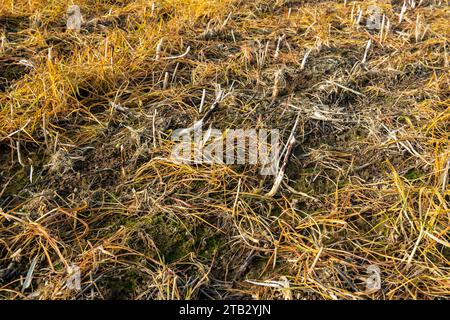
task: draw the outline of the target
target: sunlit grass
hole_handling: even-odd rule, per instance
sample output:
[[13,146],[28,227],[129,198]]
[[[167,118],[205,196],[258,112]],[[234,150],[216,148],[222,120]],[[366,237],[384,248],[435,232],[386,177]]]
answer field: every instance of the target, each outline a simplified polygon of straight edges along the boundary
[[[450,211],[449,200],[450,139],[449,18],[448,2],[423,1],[417,8],[409,8],[399,24],[401,6],[383,5],[386,24],[382,32],[365,28],[367,1],[281,1],[255,0],[77,1],[86,22],[80,32],[65,32],[66,1],[4,1],[0,9],[0,193],[0,297],[10,299],[116,298],[145,299],[251,298],[256,299],[429,299],[449,296]],[[257,167],[248,165],[187,165],[170,161],[172,130],[193,126],[213,104],[219,87],[228,94],[207,124],[222,130],[241,128],[279,128],[285,144],[298,117],[296,143],[276,195],[269,196],[275,177],[261,176]],[[373,264],[381,269],[381,290],[366,291],[367,268]],[[68,271],[73,264],[81,269],[82,291],[67,288]],[[358,10],[363,10],[358,24]]]

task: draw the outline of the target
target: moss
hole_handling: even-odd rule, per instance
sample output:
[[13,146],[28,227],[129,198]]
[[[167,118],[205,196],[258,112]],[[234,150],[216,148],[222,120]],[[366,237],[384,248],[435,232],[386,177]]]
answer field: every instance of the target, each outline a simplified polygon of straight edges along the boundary
[[335,191],[336,187],[334,183],[328,179],[319,176],[313,181],[311,183],[309,178],[316,174],[308,173],[308,169],[304,169],[300,174],[300,176],[295,186],[295,189],[312,195],[328,194]]
[[404,175],[404,176],[407,180],[412,181],[418,180],[422,178],[423,177],[423,173],[417,169],[415,168],[411,169]]
[[218,234],[205,238],[201,237],[197,237],[197,242],[202,242],[198,244],[200,245],[199,256],[200,256],[204,258],[211,259],[218,250],[224,246],[226,242],[223,236],[219,234]]
[[133,269],[129,269],[131,270],[122,271],[119,276],[106,277],[104,281],[100,283],[100,287],[108,288],[106,294],[103,294],[110,300],[121,300],[128,299],[132,298],[138,286],[138,284],[142,282],[142,276],[139,271]]
[[24,169],[21,168],[16,171],[15,170],[16,174],[13,180],[8,185],[4,192],[5,196],[18,194],[27,184],[29,181],[29,179]]
[[151,217],[147,223],[148,225],[146,229],[149,234],[152,238],[161,255],[164,257],[166,264],[177,260],[181,258],[194,250],[195,239],[191,235],[192,230],[186,230],[186,227],[182,224],[167,216],[167,215],[160,214]]
[[[30,168],[28,165],[24,168],[18,163],[15,163],[14,167],[9,171],[17,173],[15,175],[4,191],[4,196],[16,195],[26,187],[30,182],[29,178]],[[30,158],[33,165],[34,171],[34,176],[36,179],[36,173],[41,172],[44,164],[48,162],[49,157],[46,155],[39,152],[33,152],[33,151],[27,154],[27,158]],[[0,160],[5,162],[7,161],[6,157],[2,157]],[[5,152],[2,149],[1,152]]]

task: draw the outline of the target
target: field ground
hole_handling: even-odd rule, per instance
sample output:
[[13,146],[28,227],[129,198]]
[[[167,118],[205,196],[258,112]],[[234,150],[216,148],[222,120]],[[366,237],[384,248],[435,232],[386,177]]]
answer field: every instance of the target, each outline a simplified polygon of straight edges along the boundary
[[[67,1],[0,0],[0,298],[7,299],[431,299],[450,297],[450,192],[449,188],[450,144],[450,9],[447,1],[407,1],[403,11],[403,1],[175,0],[148,1],[140,0],[77,0],[85,21],[80,32],[66,31]],[[296,140],[281,185],[273,197],[267,194],[274,184],[274,176],[260,176],[258,165],[182,165],[170,160],[172,131],[192,126],[212,106],[220,89],[227,94],[206,124],[218,129],[278,128],[285,144],[298,117]],[[375,4],[383,11],[385,21],[381,30],[367,27],[369,5]],[[380,270],[381,290],[367,290],[368,266]],[[77,265],[81,275],[81,291],[66,285]]]

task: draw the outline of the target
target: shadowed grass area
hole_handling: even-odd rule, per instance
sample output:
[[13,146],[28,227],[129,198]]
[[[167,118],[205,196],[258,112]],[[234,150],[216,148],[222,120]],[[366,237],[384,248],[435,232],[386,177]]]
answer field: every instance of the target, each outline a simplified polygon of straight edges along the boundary
[[[0,299],[436,299],[450,296],[450,194],[449,181],[450,155],[449,2],[426,0],[403,6],[403,2],[258,0],[77,1],[85,20],[79,33],[66,30],[67,1],[5,0],[0,9]],[[173,131],[193,126],[217,103],[217,92],[225,93],[216,111],[206,118],[205,126],[220,129],[279,129],[284,148],[296,123],[295,140],[279,189],[271,196],[276,177],[260,175],[260,165],[184,164],[171,160]],[[381,9],[383,27],[368,29],[369,6],[375,4]],[[375,266],[380,269],[381,289],[367,290],[367,280]],[[74,265],[80,270],[81,291],[67,286]]]

